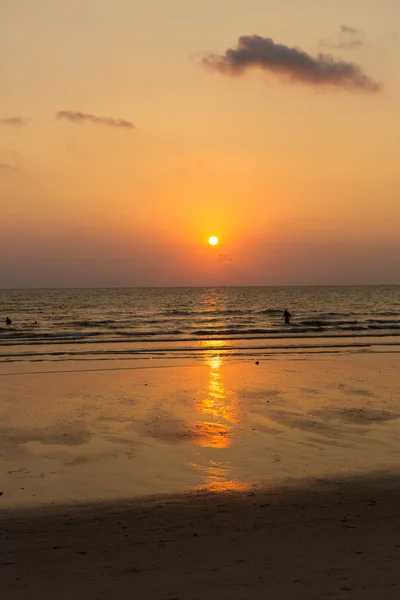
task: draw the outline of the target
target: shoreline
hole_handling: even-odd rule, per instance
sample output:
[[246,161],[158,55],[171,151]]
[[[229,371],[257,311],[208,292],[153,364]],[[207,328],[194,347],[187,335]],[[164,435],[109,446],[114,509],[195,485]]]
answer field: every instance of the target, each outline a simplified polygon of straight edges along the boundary
[[327,476],[313,477],[296,477],[273,479],[261,482],[244,484],[237,488],[227,488],[223,489],[204,487],[200,487],[175,491],[122,498],[91,500],[76,500],[56,502],[51,504],[23,505],[0,507],[0,523],[13,520],[38,519],[52,517],[67,517],[76,516],[83,519],[86,514],[97,513],[104,514],[127,511],[138,513],[163,506],[185,506],[192,507],[207,505],[212,506],[216,502],[246,503],[248,498],[254,498],[256,502],[268,499],[268,506],[280,507],[283,500],[289,503],[290,498],[302,499],[297,503],[312,502],[321,494],[332,499],[332,504],[336,503],[338,498],[343,497],[356,501],[361,500],[370,494],[398,493],[400,498],[400,462],[398,469],[360,472],[355,473],[339,472]]

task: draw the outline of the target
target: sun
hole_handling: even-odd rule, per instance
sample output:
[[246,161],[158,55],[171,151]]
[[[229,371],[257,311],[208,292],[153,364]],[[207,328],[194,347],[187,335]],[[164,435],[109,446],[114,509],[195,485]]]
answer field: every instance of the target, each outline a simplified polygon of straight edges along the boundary
[[208,241],[210,245],[214,246],[218,244],[219,242],[219,241],[218,237],[214,236],[211,236]]

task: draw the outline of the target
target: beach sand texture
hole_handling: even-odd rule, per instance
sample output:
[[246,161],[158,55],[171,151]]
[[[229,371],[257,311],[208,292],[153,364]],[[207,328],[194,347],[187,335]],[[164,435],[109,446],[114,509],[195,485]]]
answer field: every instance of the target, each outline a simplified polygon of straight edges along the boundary
[[400,383],[397,354],[356,355],[288,358],[250,362],[227,362],[211,354],[204,364],[185,363],[146,369],[153,362],[115,363],[112,370],[100,362],[62,364],[39,363],[34,365],[9,365],[0,380],[1,407],[0,478],[1,543],[0,570],[5,598],[114,598],[246,599],[271,597],[289,599],[327,598],[398,599],[400,579],[399,465]]

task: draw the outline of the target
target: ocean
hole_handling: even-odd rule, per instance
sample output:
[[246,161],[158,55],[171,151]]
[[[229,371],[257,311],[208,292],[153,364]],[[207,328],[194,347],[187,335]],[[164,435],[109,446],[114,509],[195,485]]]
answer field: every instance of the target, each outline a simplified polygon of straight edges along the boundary
[[[0,290],[0,362],[52,360],[56,361],[101,359],[168,358],[200,356],[210,352],[237,357],[259,357],[283,353],[298,354],[334,352],[400,351],[400,286],[355,286],[351,287],[279,287],[152,288],[43,290]],[[282,313],[287,308],[293,316],[290,326],[283,323]],[[6,326],[5,320],[8,315],[12,320],[12,326]]]

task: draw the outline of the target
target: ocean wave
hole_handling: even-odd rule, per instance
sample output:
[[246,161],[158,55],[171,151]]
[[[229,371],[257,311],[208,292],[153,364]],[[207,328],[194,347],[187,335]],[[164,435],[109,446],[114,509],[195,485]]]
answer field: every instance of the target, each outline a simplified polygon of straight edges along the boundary
[[297,325],[287,327],[266,329],[260,328],[243,329],[241,328],[213,329],[203,330],[197,330],[192,332],[194,335],[207,337],[208,336],[214,337],[218,336],[222,337],[236,335],[246,336],[261,335],[275,335],[280,334],[284,335],[295,334],[297,338],[301,333],[305,334],[315,332],[319,328],[304,328]]
[[177,336],[182,334],[183,332],[179,330],[167,330],[163,331],[119,331],[115,333],[124,337],[139,337],[143,338],[150,337],[159,336],[159,337],[176,335]]
[[[47,348],[41,352],[45,354],[53,353],[51,346],[61,346],[68,344],[65,350],[58,350],[60,356],[74,347],[87,347],[90,354],[95,346],[106,345],[112,347],[118,344],[129,344],[128,348],[132,351],[140,353],[150,346],[147,345],[151,342],[151,352],[167,351],[164,343],[171,343],[178,352],[182,347],[182,343],[198,343],[223,341],[227,348],[232,347],[232,342],[236,343],[255,342],[263,342],[269,348],[279,340],[279,348],[293,347],[303,344],[308,347],[311,342],[315,345],[316,339],[320,344],[324,341],[331,346],[333,340],[346,340],[346,345],[357,345],[369,346],[373,345],[400,346],[400,333],[386,332],[361,332],[355,336],[353,332],[342,331],[328,334],[316,332],[297,336],[279,333],[267,334],[263,333],[250,335],[241,333],[222,336],[199,336],[183,335],[178,338],[174,336],[148,337],[103,338],[93,337],[89,339],[84,337],[68,338],[38,339],[34,341],[30,340],[11,340],[7,343],[0,343],[0,354],[6,360],[14,354],[17,348],[28,347],[33,347],[32,355],[40,352],[39,347]],[[220,343],[216,349],[224,348]]]
[[187,317],[206,317],[212,315],[224,316],[235,315],[246,315],[254,313],[252,309],[216,309],[210,310],[196,311],[177,309],[173,309],[159,313],[160,315],[172,317],[176,316]]
[[62,350],[57,349],[39,348],[34,351],[15,351],[6,355],[0,353],[0,363],[20,362],[29,361],[37,362],[44,361],[91,360],[95,359],[110,360],[150,358],[181,357],[189,358],[203,356],[208,356],[210,352],[229,357],[242,357],[297,354],[299,355],[329,353],[361,352],[370,351],[386,351],[397,352],[400,348],[400,338],[393,342],[386,339],[372,341],[367,339],[359,339],[352,337],[344,339],[339,336],[335,336],[328,340],[324,339],[305,344],[301,342],[280,344],[272,343],[265,345],[254,344],[250,346],[244,339],[240,346],[231,346],[228,339],[225,345],[214,348],[208,348],[192,345],[197,340],[183,340],[188,344],[179,346],[173,344],[162,348],[152,347],[135,347],[87,348],[79,346]]
[[376,324],[374,323],[386,325],[391,324],[400,324],[400,321],[391,319],[390,320],[386,319],[379,319],[373,318],[375,319],[368,319],[364,322],[374,324]]
[[393,324],[384,328],[380,325],[369,324],[368,327],[368,329],[375,330],[390,329],[395,330],[400,329],[400,323],[396,323],[398,324]]
[[62,341],[67,342],[79,340],[91,341],[98,338],[106,342],[110,340],[152,340],[169,338],[178,340],[183,336],[194,336],[199,338],[210,339],[239,336],[244,337],[262,336],[269,337],[273,336],[296,337],[315,335],[334,335],[341,332],[357,334],[376,335],[387,332],[393,332],[393,336],[400,328],[400,321],[366,321],[362,322],[352,321],[326,321],[310,319],[284,326],[281,321],[270,324],[266,327],[254,326],[247,321],[242,323],[223,324],[219,327],[196,327],[196,323],[188,324],[180,329],[157,327],[142,330],[139,326],[127,328],[116,326],[109,329],[78,327],[69,330],[62,329],[58,331],[43,331],[39,327],[25,328],[0,328],[0,346],[19,343],[32,344],[42,342],[52,343],[56,341]]
[[[239,340],[265,340],[265,344],[271,344],[275,338],[279,343],[300,344],[304,340],[342,337],[366,340],[399,336],[400,332],[400,288],[318,288],[298,290],[294,288],[250,288],[226,289],[216,292],[211,289],[129,290],[69,290],[57,292],[0,292],[0,313],[4,316],[0,327],[0,349],[3,355],[20,347],[30,351],[40,347],[56,345],[60,352],[73,346],[99,348],[120,343],[121,347],[138,348],[152,347],[154,352],[168,341],[179,347],[185,339],[206,346],[205,341],[219,341],[219,347],[227,340],[234,340],[240,346]],[[288,326],[282,321],[283,309],[287,306],[294,317]],[[12,319],[12,327],[5,327],[6,314]]]
[[339,327],[344,325],[347,326],[357,325],[359,321],[338,320],[334,321],[330,321],[322,319],[309,319],[298,322],[303,326],[320,327]]
[[279,309],[267,309],[259,311],[259,314],[274,316],[282,315],[283,314],[283,310]]
[[159,313],[162,314],[164,316],[188,316],[196,314],[198,314],[191,311],[175,309],[171,309],[173,310],[169,310]]
[[86,328],[108,326],[118,324],[118,322],[114,320],[85,320],[81,321],[71,322],[66,322],[65,324],[66,326]]

